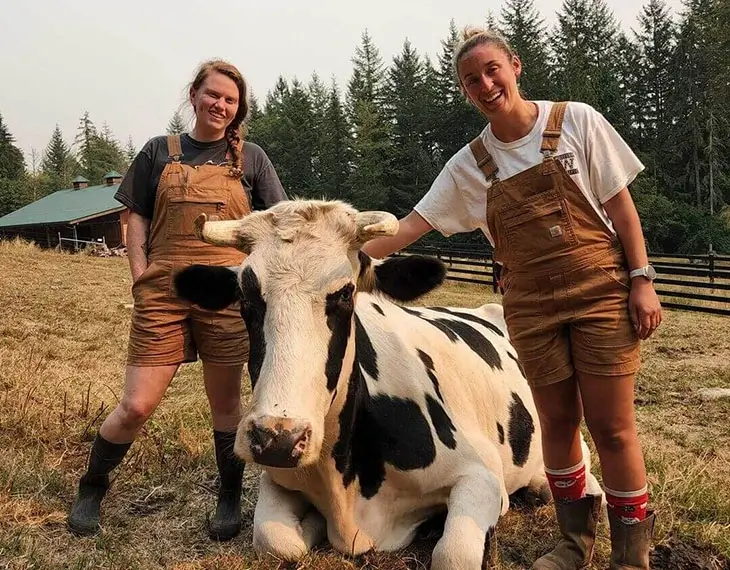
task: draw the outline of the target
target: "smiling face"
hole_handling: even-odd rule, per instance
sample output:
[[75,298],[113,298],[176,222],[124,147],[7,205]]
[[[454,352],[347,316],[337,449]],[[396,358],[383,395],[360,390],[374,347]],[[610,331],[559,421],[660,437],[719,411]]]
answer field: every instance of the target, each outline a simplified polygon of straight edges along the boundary
[[470,102],[474,105],[490,120],[507,114],[522,100],[517,83],[518,78],[521,72],[521,63],[517,55],[509,55],[499,46],[493,43],[485,43],[474,46],[464,53],[458,63],[458,77],[462,88]]
[[211,70],[206,75],[202,82],[197,88],[193,86],[190,90],[190,99],[196,115],[196,124],[195,129],[197,133],[205,134],[207,138],[214,139],[223,138],[226,128],[233,122],[239,110],[240,95],[238,86],[231,78],[219,72]]

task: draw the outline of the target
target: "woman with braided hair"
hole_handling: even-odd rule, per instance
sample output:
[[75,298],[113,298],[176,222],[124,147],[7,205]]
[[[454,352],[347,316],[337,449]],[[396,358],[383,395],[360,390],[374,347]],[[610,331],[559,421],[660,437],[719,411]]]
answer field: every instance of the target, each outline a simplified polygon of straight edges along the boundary
[[237,426],[241,416],[240,388],[243,365],[248,361],[248,336],[237,305],[220,311],[207,311],[179,300],[172,288],[172,275],[188,264],[199,263],[226,266],[240,265],[244,256],[238,249],[207,245],[196,238],[193,221],[201,212],[222,219],[239,219],[255,209],[264,209],[287,198],[274,168],[262,148],[241,139],[242,127],[249,109],[247,84],[238,69],[224,61],[214,60],[203,63],[189,87],[189,99],[195,115],[195,126],[189,134],[155,137],[148,142],[133,161],[115,197],[129,208],[127,243],[134,303],[128,349],[124,391],[120,402],[102,424],[91,449],[87,472],[81,477],[78,493],[67,522],[71,531],[83,535],[94,534],[99,528],[100,504],[109,487],[109,472],[120,464],[141,427],[157,407],[181,363],[202,360],[205,389],[211,409],[216,460],[221,481],[216,512],[210,521],[209,535],[216,540],[229,540],[240,531],[240,501],[244,465],[232,452]]

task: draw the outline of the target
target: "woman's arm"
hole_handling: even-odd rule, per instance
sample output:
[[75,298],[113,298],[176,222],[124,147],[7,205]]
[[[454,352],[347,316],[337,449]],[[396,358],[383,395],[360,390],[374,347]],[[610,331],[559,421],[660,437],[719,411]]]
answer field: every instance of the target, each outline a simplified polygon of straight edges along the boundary
[[385,257],[408,246],[433,229],[433,227],[420,215],[415,211],[413,211],[399,221],[399,229],[397,235],[374,239],[368,242],[362,247],[362,251],[372,257],[377,258]]
[[[627,187],[603,204],[605,210],[612,222],[626,255],[629,271],[646,266],[649,262],[639,216]],[[662,319],[662,312],[660,303],[651,281],[641,276],[632,279],[629,303],[630,315],[640,339],[647,339],[660,324]]]
[[147,255],[150,220],[130,210],[129,215],[126,238],[128,259],[133,283],[137,280],[140,275],[144,272],[148,265]]

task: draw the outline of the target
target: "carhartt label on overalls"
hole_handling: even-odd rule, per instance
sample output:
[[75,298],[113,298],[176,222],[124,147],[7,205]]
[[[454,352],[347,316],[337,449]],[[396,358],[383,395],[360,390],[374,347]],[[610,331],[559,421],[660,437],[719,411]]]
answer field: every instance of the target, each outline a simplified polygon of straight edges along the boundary
[[553,226],[549,229],[549,230],[551,237],[558,237],[563,235],[563,231],[561,226],[557,225]]

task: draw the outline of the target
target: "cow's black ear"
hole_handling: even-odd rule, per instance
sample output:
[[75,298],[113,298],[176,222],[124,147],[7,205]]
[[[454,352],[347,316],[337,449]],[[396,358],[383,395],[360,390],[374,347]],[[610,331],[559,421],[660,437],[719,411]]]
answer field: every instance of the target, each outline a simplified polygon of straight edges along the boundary
[[192,265],[180,271],[174,276],[174,286],[178,296],[207,310],[220,310],[226,308],[239,298],[239,288],[237,274],[233,268],[218,266]]
[[431,291],[443,283],[446,273],[446,267],[444,263],[435,258],[418,255],[410,255],[401,257],[392,257],[374,265],[374,269],[376,285],[375,289],[398,301],[411,301]]

